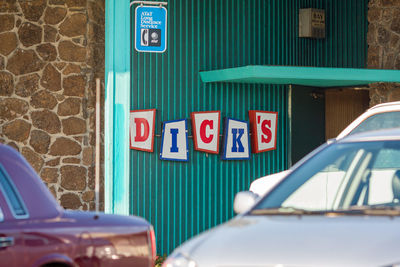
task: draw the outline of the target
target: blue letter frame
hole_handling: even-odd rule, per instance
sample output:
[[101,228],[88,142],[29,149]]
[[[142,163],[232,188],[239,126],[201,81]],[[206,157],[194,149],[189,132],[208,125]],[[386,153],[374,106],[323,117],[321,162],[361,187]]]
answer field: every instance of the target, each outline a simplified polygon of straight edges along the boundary
[[[222,159],[225,160],[250,160],[251,154],[250,138],[249,133],[250,128],[249,127],[249,122],[247,121],[239,120],[231,118],[225,118],[224,137],[223,146],[223,150]],[[246,123],[247,127],[247,140],[248,140],[247,144],[249,153],[247,154],[250,156],[246,157],[241,157],[233,158],[231,157],[227,158],[227,147],[228,135],[229,125],[230,121],[235,121],[239,122]]]
[[[187,123],[187,119],[179,119],[181,120],[177,120],[167,121],[163,122],[162,137],[161,142],[160,155],[160,159],[162,160],[181,161],[185,162],[189,161],[189,157],[188,140],[188,134]],[[165,128],[168,123],[181,122],[179,121],[184,121],[185,123],[185,133],[186,147],[185,145],[186,153],[186,159],[180,159],[167,157],[163,157],[163,149],[165,134]]]

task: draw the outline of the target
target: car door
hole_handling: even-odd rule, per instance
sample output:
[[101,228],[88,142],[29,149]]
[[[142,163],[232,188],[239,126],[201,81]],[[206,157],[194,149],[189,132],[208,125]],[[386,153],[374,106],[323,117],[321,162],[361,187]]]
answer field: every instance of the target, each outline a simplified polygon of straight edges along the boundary
[[0,266],[20,266],[23,262],[23,242],[19,228],[14,218],[8,216],[7,212],[4,212],[4,202],[0,200]]
[[21,230],[27,218],[29,218],[29,214],[26,208],[22,198],[3,165],[0,164],[0,243],[0,266],[24,266],[25,259],[23,235]]

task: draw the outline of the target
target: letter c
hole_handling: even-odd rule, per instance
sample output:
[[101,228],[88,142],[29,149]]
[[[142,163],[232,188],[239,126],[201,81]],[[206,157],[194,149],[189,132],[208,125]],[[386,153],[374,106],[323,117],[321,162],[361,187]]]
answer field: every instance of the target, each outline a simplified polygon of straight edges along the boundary
[[207,144],[211,142],[213,139],[214,135],[212,134],[211,133],[208,137],[206,134],[207,125],[212,131],[213,127],[213,122],[215,121],[209,120],[205,120],[201,123],[200,130],[200,137],[203,142]]

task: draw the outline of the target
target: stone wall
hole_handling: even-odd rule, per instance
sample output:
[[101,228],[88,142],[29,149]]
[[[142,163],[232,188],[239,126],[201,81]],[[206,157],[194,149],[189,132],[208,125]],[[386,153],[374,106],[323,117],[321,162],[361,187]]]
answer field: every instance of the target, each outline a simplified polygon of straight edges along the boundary
[[65,208],[89,210],[94,208],[95,106],[95,77],[104,80],[104,27],[105,23],[104,0],[0,0],[0,142],[10,145],[22,153],[40,175],[53,194]]
[[[368,14],[368,34],[367,38],[368,46],[368,68],[379,69],[400,69],[400,0],[370,0]],[[370,105],[372,106],[380,103],[400,100],[400,84],[392,83],[378,83],[370,85]]]

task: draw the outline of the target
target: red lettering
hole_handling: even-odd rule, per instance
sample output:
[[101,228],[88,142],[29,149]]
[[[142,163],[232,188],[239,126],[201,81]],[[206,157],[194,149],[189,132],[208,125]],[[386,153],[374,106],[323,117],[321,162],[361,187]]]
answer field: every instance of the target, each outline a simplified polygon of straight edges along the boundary
[[212,131],[213,127],[213,121],[211,120],[205,120],[201,123],[200,128],[200,137],[203,142],[207,144],[211,142],[213,139],[214,135],[212,134],[210,134],[207,138],[206,133],[206,129],[207,125]]
[[[142,142],[147,140],[149,136],[149,124],[147,120],[143,118],[135,118],[136,130],[135,142]],[[142,135],[142,124],[144,128]]]
[[[270,129],[271,127],[271,120],[264,120],[261,125],[261,128],[263,134],[265,134],[261,136],[261,142],[264,143],[269,143],[271,141],[272,137],[272,133]],[[266,136],[268,137],[264,137],[264,135]],[[267,126],[269,127],[268,129],[267,127]]]

